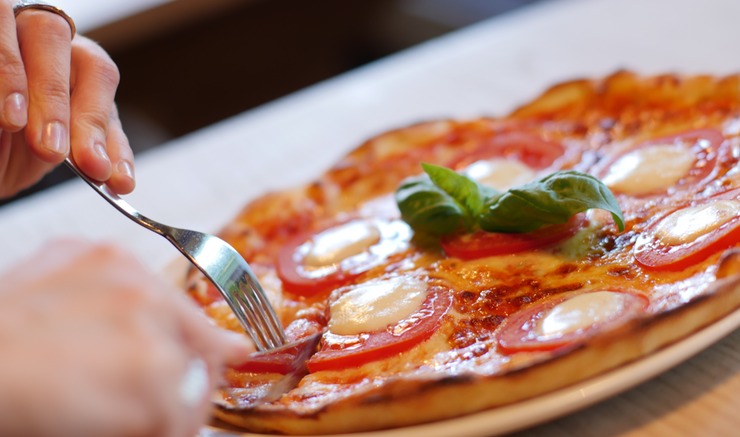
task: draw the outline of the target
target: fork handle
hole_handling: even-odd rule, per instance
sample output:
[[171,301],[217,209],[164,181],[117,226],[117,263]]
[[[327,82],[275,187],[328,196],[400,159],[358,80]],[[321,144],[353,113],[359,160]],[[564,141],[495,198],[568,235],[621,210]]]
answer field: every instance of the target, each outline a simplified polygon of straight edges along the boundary
[[134,222],[146,228],[163,236],[166,236],[166,226],[147,217],[140,213],[128,203],[122,199],[105,184],[93,180],[83,173],[68,156],[65,160],[65,164],[110,204]]

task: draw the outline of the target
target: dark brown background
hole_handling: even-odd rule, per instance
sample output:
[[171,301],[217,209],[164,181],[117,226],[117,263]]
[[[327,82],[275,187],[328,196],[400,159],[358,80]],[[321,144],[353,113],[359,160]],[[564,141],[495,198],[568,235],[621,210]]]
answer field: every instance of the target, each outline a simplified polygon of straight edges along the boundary
[[[149,11],[149,17],[135,17],[120,26],[142,26],[136,38],[116,39],[115,28],[94,30],[88,34],[106,48],[119,67],[122,79],[117,96],[121,117],[133,148],[137,153],[328,78],[475,22],[542,0],[244,0],[210,14],[201,14],[181,21],[178,25],[157,26],[158,15],[171,13],[166,9]],[[59,168],[30,190],[20,194],[19,198],[67,179],[72,175],[64,168]]]

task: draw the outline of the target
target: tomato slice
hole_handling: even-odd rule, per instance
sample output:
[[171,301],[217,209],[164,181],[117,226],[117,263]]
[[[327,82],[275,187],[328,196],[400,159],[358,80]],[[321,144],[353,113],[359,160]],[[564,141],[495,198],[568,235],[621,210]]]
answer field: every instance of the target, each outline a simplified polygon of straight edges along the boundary
[[505,319],[497,331],[499,348],[506,353],[533,351],[549,351],[573,345],[596,334],[616,327],[644,313],[650,301],[643,295],[630,292],[605,290],[559,296],[535,303]]
[[[637,262],[648,268],[679,270],[695,265],[714,253],[740,244],[740,187],[713,196],[685,207],[674,210],[647,228],[636,240],[633,253]],[[667,230],[677,231],[689,236],[683,239],[679,238],[674,241],[664,238]],[[711,209],[713,205],[723,207],[721,211]],[[717,220],[713,226],[703,227],[710,224],[712,219]]]
[[[685,176],[681,178],[670,190],[675,190],[684,187],[693,187],[704,184],[713,179],[718,157],[722,154],[722,148],[726,146],[725,139],[720,130],[709,128],[688,131],[668,136],[650,139],[637,144],[625,151],[607,159],[601,165],[602,170],[598,175],[600,179],[604,179],[607,175],[611,166],[630,153],[636,150],[656,145],[667,144],[688,144],[696,156],[696,160]],[[646,195],[661,194],[658,192],[651,192]],[[620,191],[612,187],[614,192]]]
[[442,319],[452,303],[452,294],[448,288],[433,284],[429,289],[428,294],[418,311],[394,325],[390,326],[383,330],[352,335],[337,335],[328,331],[324,333],[320,349],[307,363],[310,372],[314,372],[326,370],[340,370],[346,368],[359,366],[406,351],[428,339],[439,328]]
[[235,371],[254,373],[276,373],[285,375],[293,372],[300,371],[305,364],[306,360],[314,353],[320,339],[320,334],[313,334],[281,347],[267,351],[254,353],[244,362],[237,366],[232,367]]
[[586,221],[584,213],[574,215],[566,224],[547,226],[528,233],[502,233],[479,231],[473,233],[447,236],[442,238],[441,245],[447,255],[467,260],[499,255],[511,254],[550,246],[572,236],[583,227]]
[[546,140],[532,133],[518,131],[497,133],[488,140],[483,142],[475,149],[468,151],[450,165],[457,170],[464,168],[476,161],[498,157],[503,158],[517,160],[525,164],[532,169],[540,170],[549,167],[555,160],[563,155],[565,151],[564,146],[559,143]]
[[[278,254],[276,265],[276,270],[285,290],[295,294],[307,297],[335,289],[350,282],[363,273],[385,261],[388,257],[407,248],[413,234],[407,224],[399,220],[389,220],[357,219],[337,224],[320,232],[305,233],[298,235],[286,243]],[[367,223],[377,229],[378,235],[377,241],[341,259],[318,266],[309,266],[306,261],[312,246],[321,235],[343,226],[356,225],[360,223]]]

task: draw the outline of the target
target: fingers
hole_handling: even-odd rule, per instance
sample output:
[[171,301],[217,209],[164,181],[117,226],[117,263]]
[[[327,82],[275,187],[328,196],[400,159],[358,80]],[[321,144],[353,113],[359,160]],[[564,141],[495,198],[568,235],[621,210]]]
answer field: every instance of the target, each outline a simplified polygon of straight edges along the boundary
[[71,88],[71,119],[74,121],[71,126],[71,153],[78,167],[90,177],[99,181],[107,181],[113,173],[113,167],[108,152],[108,135],[114,104],[115,93],[119,82],[119,73],[117,67],[101,47],[86,38],[78,37],[72,49]]
[[120,77],[117,67],[104,50],[89,39],[77,36],[73,45],[71,79],[72,90],[71,99],[71,117],[73,121],[71,129],[71,145],[73,158],[82,171],[92,178],[105,183],[117,194],[126,194],[134,190],[135,182],[132,151],[119,119],[114,100]]
[[[239,357],[246,357],[254,348],[243,336],[228,334],[209,323],[204,315],[180,290],[164,281],[126,252],[110,245],[59,239],[4,276],[0,284],[0,331],[15,332],[17,326],[26,326],[18,340],[4,345],[3,353],[13,358],[25,376],[18,386],[23,388],[22,405],[39,406],[38,399],[44,399],[44,409],[37,409],[22,417],[40,429],[47,424],[58,425],[72,435],[138,435],[175,436],[194,435],[205,422],[211,410],[210,394],[220,380],[224,364]],[[46,372],[43,356],[53,356],[54,372]],[[25,363],[41,363],[38,368],[28,371]],[[0,390],[6,390],[0,377]],[[42,323],[28,323],[44,319]]]
[[26,140],[31,150],[42,160],[52,163],[61,162],[69,152],[70,93],[69,89],[71,46],[69,25],[63,18],[55,14],[38,10],[25,10],[16,17],[17,36],[28,84],[28,119],[26,133]]
[[111,115],[109,126],[107,141],[108,152],[112,163],[112,175],[107,181],[108,186],[114,191],[119,194],[126,194],[132,191],[135,187],[135,172],[133,164],[133,153],[129,145],[128,140],[124,132],[116,109],[114,105]]
[[[25,139],[24,150],[13,152],[18,155],[27,151],[39,161],[32,168],[20,169],[32,183],[65,158],[70,153],[81,170],[92,179],[107,183],[114,192],[124,195],[134,190],[135,184],[132,152],[119,120],[114,101],[120,75],[115,64],[103,49],[88,39],[78,35],[70,42],[70,25],[65,19],[56,14],[41,10],[27,9],[15,16],[12,9],[14,0],[0,0],[0,102],[0,129],[9,132],[21,132]],[[21,164],[30,165],[26,158]],[[21,159],[15,157],[14,164]]]
[[[26,259],[20,261],[18,265],[4,272],[3,280],[0,284],[0,292],[4,290],[16,292],[23,292],[24,284],[32,283],[39,279],[63,270],[68,270],[70,265],[90,250],[91,245],[83,241],[68,239],[59,239],[45,244],[42,250],[31,255]],[[20,268],[24,265],[33,265],[34,269]]]
[[[221,382],[225,365],[243,362],[256,348],[245,336],[220,329],[211,324],[204,314],[182,291],[172,287],[160,287],[159,316],[156,321],[161,332],[166,332],[174,348],[170,350],[161,349],[163,353],[158,359],[155,354],[150,355],[150,359],[167,363],[160,374],[167,375],[168,383],[160,380],[158,384],[149,384],[150,387],[157,387],[156,391],[151,393],[152,398],[158,399],[160,425],[156,435],[167,436],[194,435],[202,424],[206,422],[211,410],[211,394]],[[175,368],[171,361],[176,357],[178,364]],[[146,330],[150,333],[156,329]]]
[[26,77],[15,29],[15,18],[9,0],[1,0],[5,4],[0,4],[0,50],[0,76],[2,80],[0,84],[0,129],[12,132],[17,132],[25,126],[27,121],[27,88]]
[[194,304],[182,298],[183,305],[173,305],[174,309],[180,313],[180,321],[183,332],[182,340],[192,355],[180,373],[180,379],[177,386],[175,403],[171,399],[161,404],[170,406],[163,416],[171,418],[167,423],[162,426],[170,432],[161,429],[160,435],[194,435],[202,424],[206,422],[211,411],[211,393],[223,384],[224,366],[242,363],[256,348],[244,335],[224,330],[211,325],[200,311],[196,310]]
[[211,369],[217,373],[213,375],[217,380],[223,365],[234,365],[243,362],[256,348],[252,341],[242,334],[215,327],[199,309],[185,295],[178,295],[176,301],[171,306],[176,310],[184,341],[190,345],[194,352],[204,359]]

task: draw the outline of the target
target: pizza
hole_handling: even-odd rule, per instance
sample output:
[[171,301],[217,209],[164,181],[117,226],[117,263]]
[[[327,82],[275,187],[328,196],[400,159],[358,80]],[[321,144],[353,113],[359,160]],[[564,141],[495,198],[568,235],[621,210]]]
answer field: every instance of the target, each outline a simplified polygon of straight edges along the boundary
[[[251,401],[286,372],[267,352],[225,373],[226,386],[215,397],[215,417],[250,432],[286,434],[326,434],[385,429],[438,421],[504,406],[560,389],[625,365],[679,341],[737,310],[740,298],[740,77],[660,75],[648,77],[622,71],[602,79],[576,80],[554,86],[532,102],[503,117],[482,117],[470,120],[434,120],[392,130],[366,141],[309,184],[255,198],[219,233],[250,262],[292,341],[320,336],[302,374],[278,398],[259,405]],[[195,270],[187,274],[187,292],[219,326],[237,331],[242,329],[216,290]]]

